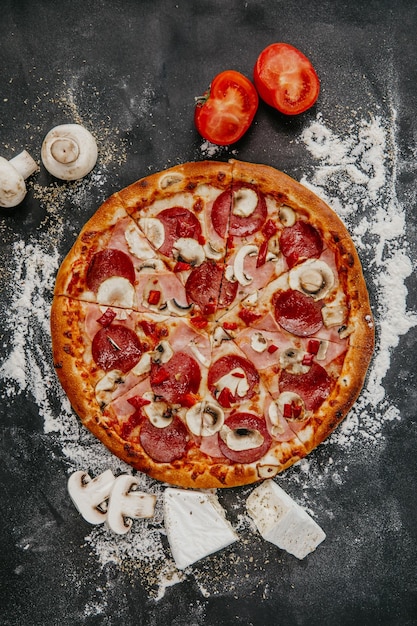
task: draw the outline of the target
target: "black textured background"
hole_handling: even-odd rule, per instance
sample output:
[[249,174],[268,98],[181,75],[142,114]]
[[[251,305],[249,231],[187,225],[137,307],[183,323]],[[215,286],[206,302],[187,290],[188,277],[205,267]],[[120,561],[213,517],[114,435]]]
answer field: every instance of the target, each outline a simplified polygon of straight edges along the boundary
[[[327,1],[296,0],[71,0],[0,0],[0,153],[8,159],[25,147],[38,160],[43,136],[56,124],[78,121],[85,124],[109,150],[110,157],[100,154],[102,179],[93,179],[78,207],[62,206],[62,218],[69,224],[59,244],[62,259],[84,223],[106,197],[140,177],[181,162],[203,158],[200,139],[193,127],[194,97],[204,91],[216,73],[231,67],[251,76],[256,55],[272,41],[286,41],[300,48],[314,62],[323,87],[316,107],[295,119],[287,119],[261,104],[252,129],[233,149],[239,159],[270,164],[298,179],[315,167],[304,148],[295,138],[320,112],[342,136],[355,118],[388,114],[393,105],[397,113],[396,142],[399,160],[394,182],[398,201],[406,203],[406,235],[415,265],[417,248],[415,187],[417,164],[417,4],[412,0]],[[0,625],[128,625],[194,626],[205,625],[364,625],[409,626],[417,623],[417,492],[416,364],[417,334],[415,327],[400,339],[384,383],[388,399],[400,410],[401,419],[384,425],[385,445],[378,455],[346,456],[348,479],[319,495],[335,513],[326,525],[327,539],[311,558],[301,562],[255,538],[236,548],[240,563],[230,563],[230,575],[215,593],[205,598],[192,577],[172,587],[159,602],[147,596],[139,570],[124,571],[113,565],[102,570],[82,542],[87,530],[66,496],[67,465],[55,438],[44,433],[42,418],[30,392],[1,399],[0,480]],[[17,210],[0,212],[1,234],[0,324],[7,319],[13,276],[11,272],[14,241],[42,238],[42,227],[51,218],[30,185],[26,200]],[[314,452],[316,466],[341,452],[331,444]],[[407,281],[409,309],[416,311],[417,283],[413,274]],[[197,567],[208,576],[215,560],[207,559]],[[94,601],[102,607],[100,614],[85,613],[85,607]],[[52,180],[42,167],[36,181],[45,186]],[[7,325],[0,336],[5,354],[8,346]],[[227,160],[233,151],[224,148],[215,157]],[[31,518],[44,522],[34,530]],[[393,502],[399,519],[392,520]],[[220,494],[226,505],[229,493]]]

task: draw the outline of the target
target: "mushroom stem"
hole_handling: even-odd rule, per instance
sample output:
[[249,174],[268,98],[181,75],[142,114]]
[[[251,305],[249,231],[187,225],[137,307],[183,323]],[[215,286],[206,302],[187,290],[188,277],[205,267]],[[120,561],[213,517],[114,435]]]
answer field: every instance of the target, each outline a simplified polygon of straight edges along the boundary
[[39,169],[38,165],[26,150],[25,150],[20,153],[11,159],[10,159],[9,163],[15,168],[25,180]]

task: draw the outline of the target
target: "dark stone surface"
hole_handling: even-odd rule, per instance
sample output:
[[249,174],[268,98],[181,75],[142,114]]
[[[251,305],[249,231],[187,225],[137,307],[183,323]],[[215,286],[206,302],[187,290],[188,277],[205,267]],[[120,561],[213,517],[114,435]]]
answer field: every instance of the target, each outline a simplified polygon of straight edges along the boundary
[[[296,137],[320,114],[341,137],[358,118],[397,115],[395,137],[398,165],[393,179],[398,200],[406,209],[405,245],[415,267],[417,256],[416,184],[417,92],[417,4],[411,0],[355,1],[255,0],[74,0],[70,2],[0,0],[0,154],[8,159],[25,147],[37,160],[44,135],[56,124],[80,121],[96,134],[101,148],[99,171],[84,182],[77,196],[66,195],[60,212],[67,225],[58,239],[61,260],[84,224],[106,197],[140,177],[184,161],[205,158],[193,122],[194,97],[203,92],[215,74],[229,67],[251,76],[257,54],[272,41],[288,41],[309,55],[321,78],[322,88],[317,105],[296,119],[284,118],[261,103],[254,126],[234,148],[218,150],[215,158],[226,161],[232,154],[243,160],[271,164],[297,179],[314,171],[315,163]],[[196,626],[293,624],[314,626],[355,625],[410,626],[417,623],[417,481],[416,370],[417,331],[415,326],[400,339],[384,382],[387,401],[398,409],[402,419],[384,423],[384,443],[377,452],[370,447],[362,454],[346,452],[347,478],[339,484],[332,480],[313,500],[327,531],[327,539],[309,559],[300,562],[244,530],[240,545],[197,565],[195,575],[169,589],[159,602],[149,597],[140,570],[125,571],[112,564],[102,570],[83,539],[89,530],[76,513],[66,493],[67,461],[55,436],[44,431],[42,413],[29,388],[1,394],[0,445],[0,624],[10,626],[34,625],[125,624]],[[66,184],[54,181],[42,167],[23,204],[16,210],[0,212],[2,242],[0,248],[2,322],[0,338],[4,357],[10,352],[10,327],[6,322],[13,293],[14,243],[41,241],[57,217],[37,196],[35,183],[56,188]],[[342,452],[335,441],[314,451],[312,462],[317,473]],[[207,580],[222,561],[228,575],[208,598],[203,595],[196,580]],[[219,494],[233,521],[235,498],[243,500],[251,490],[243,488]],[[409,310],[416,311],[417,285],[414,273],[406,280]],[[34,340],[46,346],[48,341],[41,328],[34,327]],[[99,606],[101,611],[86,611],[87,606]],[[297,481],[293,481],[292,495],[297,496]]]

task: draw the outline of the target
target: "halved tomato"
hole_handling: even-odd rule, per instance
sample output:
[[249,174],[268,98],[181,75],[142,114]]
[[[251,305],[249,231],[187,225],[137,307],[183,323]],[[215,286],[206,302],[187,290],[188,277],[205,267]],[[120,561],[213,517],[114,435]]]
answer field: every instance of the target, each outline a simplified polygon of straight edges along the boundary
[[254,68],[254,82],[259,95],[267,104],[288,115],[300,114],[310,108],[317,100],[320,89],[320,82],[316,72],[308,58],[296,48],[286,43],[274,43],[265,48],[259,55]]
[[197,130],[204,138],[216,145],[229,145],[235,143],[246,133],[252,122],[258,107],[259,99],[255,88],[251,81],[242,74],[234,70],[226,70],[217,75],[204,95],[196,99],[196,105],[194,119]]

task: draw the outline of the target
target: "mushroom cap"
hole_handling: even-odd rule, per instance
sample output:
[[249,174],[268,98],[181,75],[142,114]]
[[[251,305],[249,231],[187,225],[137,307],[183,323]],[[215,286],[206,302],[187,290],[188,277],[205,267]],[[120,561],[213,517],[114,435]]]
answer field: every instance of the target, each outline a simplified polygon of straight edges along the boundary
[[59,179],[68,181],[77,180],[87,175],[93,168],[96,163],[98,153],[96,141],[93,136],[87,129],[80,125],[76,124],[64,124],[55,127],[48,132],[44,139],[41,150],[41,156],[43,164],[50,174]]
[[23,176],[4,158],[0,156],[0,206],[7,208],[10,208],[16,206],[22,202],[26,194],[26,186]]

